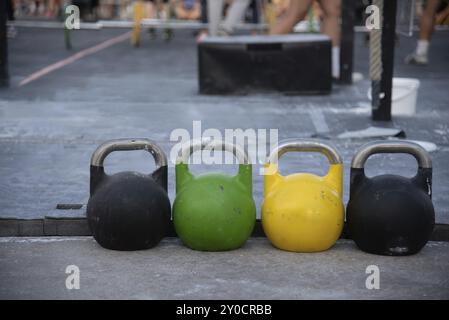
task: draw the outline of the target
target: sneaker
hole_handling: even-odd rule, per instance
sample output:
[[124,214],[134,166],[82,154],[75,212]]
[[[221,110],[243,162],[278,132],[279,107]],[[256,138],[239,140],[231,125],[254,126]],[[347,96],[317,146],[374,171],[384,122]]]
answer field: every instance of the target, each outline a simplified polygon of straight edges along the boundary
[[406,57],[405,62],[406,64],[421,65],[426,65],[428,64],[428,60],[427,56],[421,55],[417,55],[416,53],[412,53]]

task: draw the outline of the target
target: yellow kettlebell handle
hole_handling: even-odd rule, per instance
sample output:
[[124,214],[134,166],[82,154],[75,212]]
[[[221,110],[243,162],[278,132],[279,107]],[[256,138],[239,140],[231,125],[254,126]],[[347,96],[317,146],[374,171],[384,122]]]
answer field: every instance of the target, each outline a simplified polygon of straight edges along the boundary
[[303,140],[299,139],[282,143],[273,149],[264,168],[265,181],[264,186],[266,194],[275,187],[278,183],[283,181],[285,177],[279,174],[278,161],[283,154],[290,152],[317,152],[326,156],[330,164],[328,173],[323,178],[322,176],[323,181],[336,190],[339,196],[342,197],[343,187],[343,164],[341,156],[336,149],[332,146],[323,142],[315,140]]

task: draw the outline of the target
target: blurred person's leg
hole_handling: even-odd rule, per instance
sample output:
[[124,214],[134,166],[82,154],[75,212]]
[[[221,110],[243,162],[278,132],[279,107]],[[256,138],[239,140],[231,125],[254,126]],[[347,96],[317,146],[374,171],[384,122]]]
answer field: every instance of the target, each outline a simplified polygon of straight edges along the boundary
[[158,18],[165,20],[169,18],[169,5],[167,0],[157,0],[157,8]]
[[54,0],[47,0],[46,16],[48,17],[52,17],[53,16],[54,4]]
[[156,9],[155,3],[153,1],[152,1],[145,2],[146,6],[145,5],[146,16],[151,19],[153,19],[157,18]]
[[406,63],[413,64],[426,65],[428,62],[428,50],[431,36],[433,32],[434,28],[436,14],[441,0],[427,0],[423,11],[420,20],[420,31],[415,52],[406,57]]
[[222,16],[224,1],[222,0],[207,0],[207,8],[209,27],[209,34],[212,36],[216,36],[222,33],[229,34],[227,33],[232,33],[235,26],[238,23],[242,20],[246,10],[249,6],[250,0],[234,0],[231,5],[229,9],[227,10],[227,14],[223,24],[223,29],[220,29],[220,24]]
[[177,0],[174,5],[176,18],[181,19],[188,19],[189,14],[188,13],[188,12],[184,6],[184,4],[182,0]]
[[303,0],[299,1],[298,0],[294,1],[290,1],[290,4],[284,15],[280,17],[273,28],[270,30],[270,34],[276,35],[277,34],[287,34],[292,32],[295,25],[306,17],[309,8],[313,0]]
[[223,30],[228,34],[233,32],[236,25],[243,20],[243,18],[250,3],[250,0],[234,0],[231,5],[228,11],[225,19],[223,25]]
[[55,12],[54,12],[56,17],[58,18],[61,17],[61,10],[62,6],[61,8],[62,3],[60,2],[63,0],[55,0]]
[[217,36],[218,35],[219,25],[221,21],[222,14],[223,8],[224,3],[223,0],[208,0],[207,3],[207,7],[209,28],[209,35],[213,36]]
[[320,0],[321,7],[323,15],[323,20],[321,26],[322,26],[321,30],[324,34],[328,35],[331,39],[333,46],[340,46],[340,28],[341,6],[341,0]]
[[281,16],[287,12],[289,8],[291,0],[272,0],[273,5],[274,3],[274,8],[276,17],[280,17]]
[[46,16],[49,17],[53,18],[54,17],[58,17],[59,15],[60,6],[61,6],[60,0],[47,0],[47,9]]
[[449,23],[449,0],[444,0],[443,2],[442,0],[438,11],[436,15],[436,24],[441,25],[448,25]]
[[323,12],[323,20],[321,24],[322,32],[330,37],[332,42],[332,76],[335,78],[339,78],[340,72],[340,37],[341,29],[340,25],[341,11],[341,0],[320,0],[321,8]]
[[429,41],[434,30],[435,21],[435,17],[440,3],[440,0],[427,0],[426,5],[424,9],[423,14],[420,20],[420,27],[419,40],[425,40]]

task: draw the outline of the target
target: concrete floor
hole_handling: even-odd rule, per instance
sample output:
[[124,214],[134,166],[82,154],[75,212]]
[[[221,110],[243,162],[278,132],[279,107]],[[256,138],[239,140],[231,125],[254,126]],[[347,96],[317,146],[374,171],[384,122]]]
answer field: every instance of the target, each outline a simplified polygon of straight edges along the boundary
[[[350,86],[335,86],[330,96],[285,96],[274,94],[243,96],[198,96],[195,41],[190,32],[178,31],[173,42],[167,43],[160,39],[152,41],[143,35],[142,47],[135,49],[126,41],[84,58],[22,87],[17,84],[30,74],[48,65],[107,39],[122,34],[124,30],[80,31],[74,32],[72,52],[65,50],[62,34],[57,30],[19,28],[19,36],[10,41],[10,62],[11,88],[0,90],[0,173],[1,177],[0,217],[39,218],[46,216],[84,216],[84,210],[55,210],[57,203],[73,203],[86,204],[88,199],[89,159],[96,146],[105,140],[124,137],[148,137],[159,143],[168,154],[174,143],[170,139],[170,133],[177,128],[184,128],[192,132],[192,121],[201,120],[203,129],[252,128],[279,129],[279,139],[312,136],[323,131],[341,152],[345,163],[344,201],[348,201],[349,181],[349,164],[356,149],[369,139],[335,139],[336,134],[349,130],[363,129],[371,125],[403,128],[410,139],[430,141],[436,143],[440,149],[432,154],[434,166],[434,199],[437,223],[449,223],[449,184],[449,127],[448,90],[449,44],[447,31],[436,32],[431,49],[431,64],[427,67],[406,66],[403,62],[404,56],[413,49],[414,39],[401,37],[397,49],[396,76],[420,78],[421,82],[419,92],[417,116],[411,118],[397,117],[390,123],[372,122],[370,118],[370,108],[366,93],[370,83],[367,79]],[[412,176],[416,169],[415,161],[410,157],[397,155],[381,157],[369,161],[367,167],[370,174],[390,172]],[[142,152],[129,153],[116,153],[107,158],[106,166],[108,173],[131,169],[151,172],[153,160]],[[280,165],[284,174],[301,170],[325,174],[327,161],[318,155],[306,155],[288,154]],[[357,34],[355,71],[368,75],[368,53],[362,34]],[[257,174],[260,165],[254,167],[254,196],[259,211],[262,200],[262,176]],[[172,166],[169,170],[169,196],[174,199],[174,171]],[[213,166],[216,171],[235,172],[235,166]],[[193,171],[212,170],[204,166]]]
[[[244,247],[235,251],[212,253],[194,251],[184,247],[177,238],[167,238],[152,250],[134,252],[120,252],[102,249],[91,237],[71,237],[67,238],[0,238],[0,299],[203,299],[418,299],[449,299],[449,242],[431,242],[417,255],[405,257],[388,257],[366,254],[357,249],[352,241],[341,240],[330,250],[322,253],[304,254],[290,253],[273,248],[265,238],[251,238]],[[68,265],[76,265],[79,269],[80,289],[67,290],[65,283],[68,276],[65,272]],[[379,269],[380,288],[368,290],[365,285],[368,275],[365,269],[370,265],[376,265]]]

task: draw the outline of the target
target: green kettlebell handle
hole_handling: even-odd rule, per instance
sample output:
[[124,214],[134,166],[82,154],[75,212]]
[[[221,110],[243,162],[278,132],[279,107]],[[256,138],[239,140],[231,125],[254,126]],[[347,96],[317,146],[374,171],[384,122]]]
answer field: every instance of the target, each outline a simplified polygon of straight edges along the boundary
[[280,157],[286,153],[291,152],[317,152],[325,155],[331,165],[334,164],[342,164],[342,159],[340,155],[335,148],[329,145],[319,141],[311,140],[303,140],[299,139],[297,140],[289,141],[282,143],[273,149],[268,159],[268,164],[277,164]]
[[374,141],[366,144],[361,147],[355,155],[352,160],[351,164],[351,168],[358,169],[363,169],[367,160],[370,156],[374,154],[385,153],[398,153],[409,154],[415,157],[417,161],[420,168],[425,168],[432,169],[432,162],[430,156],[426,150],[418,144],[408,141],[400,140],[402,141]]
[[201,140],[192,140],[182,145],[181,152],[178,156],[176,162],[177,164],[182,163],[187,164],[190,157],[193,153],[197,151],[208,150],[217,150],[231,152],[236,157],[240,164],[249,164],[250,160],[248,154],[239,146],[235,144],[228,143],[224,141],[215,139],[203,139]]
[[239,163],[239,169],[236,178],[245,185],[249,192],[252,194],[252,165],[248,154],[238,145],[215,139],[204,139],[200,140],[190,140],[182,145],[180,154],[178,156],[176,162],[176,188],[177,192],[182,188],[184,184],[193,179],[193,175],[189,172],[188,165],[188,161],[191,155],[196,151],[209,150],[227,151],[233,153]]
[[163,166],[167,166],[167,159],[165,154],[161,148],[156,144],[152,141],[148,139],[117,139],[115,140],[111,140],[104,143],[99,146],[92,155],[91,160],[91,166],[98,167],[103,167],[104,160],[111,152],[118,151],[122,151],[143,150],[147,151],[151,153],[155,161],[156,167],[159,168]]

